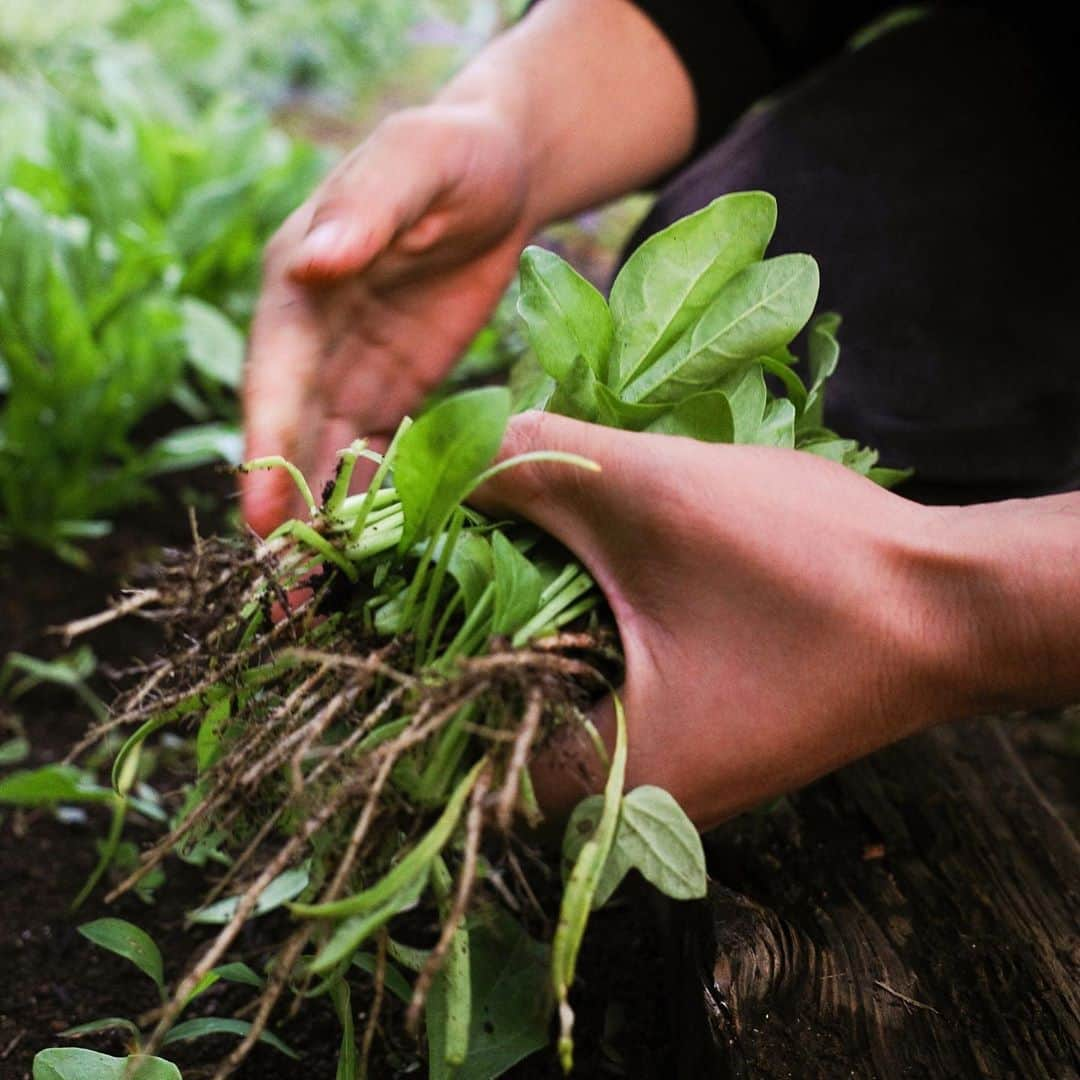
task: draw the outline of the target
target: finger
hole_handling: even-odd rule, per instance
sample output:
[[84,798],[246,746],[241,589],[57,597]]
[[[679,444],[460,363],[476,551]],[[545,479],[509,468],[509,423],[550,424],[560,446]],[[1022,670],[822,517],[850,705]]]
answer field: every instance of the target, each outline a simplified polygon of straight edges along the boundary
[[[302,432],[320,424],[318,415],[311,412],[311,385],[318,359],[319,337],[310,310],[298,290],[277,284],[268,284],[259,302],[250,337],[243,394],[245,421],[245,456],[246,460],[280,453],[304,470],[310,453],[309,441]],[[294,492],[290,479],[283,470],[260,470],[241,475],[242,510],[248,523],[263,536],[288,516]]]
[[553,414],[528,412],[512,418],[499,454],[500,461],[535,451],[557,451],[576,455],[598,466],[593,470],[561,461],[529,463],[505,469],[469,498],[481,509],[493,514],[511,514],[526,518],[563,542],[593,569],[600,563],[602,523],[610,523],[609,507],[625,472],[626,461],[633,456],[624,445],[627,434]]
[[[395,237],[413,227],[436,202],[446,187],[442,171],[428,159],[417,160],[417,148],[391,131],[374,137],[357,150],[329,177],[314,199],[310,225],[289,265],[289,274],[296,280],[311,283],[333,280],[362,271],[387,249]],[[422,248],[435,242],[443,225],[438,218],[418,229],[414,244]]]

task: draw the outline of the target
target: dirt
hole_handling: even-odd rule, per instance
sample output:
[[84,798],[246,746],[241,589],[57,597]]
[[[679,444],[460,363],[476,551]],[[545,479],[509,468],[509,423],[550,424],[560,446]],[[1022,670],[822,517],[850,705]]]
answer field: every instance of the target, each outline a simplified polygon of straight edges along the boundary
[[[48,1046],[73,1044],[57,1037],[65,1028],[108,1016],[136,1017],[158,1004],[155,986],[123,960],[93,945],[77,933],[77,925],[107,915],[128,919],[148,931],[162,948],[168,978],[180,976],[180,964],[207,935],[206,930],[184,928],[184,913],[199,904],[206,882],[199,870],[171,859],[167,881],[151,906],[130,895],[106,906],[101,888],[73,915],[68,907],[96,861],[95,840],[103,833],[104,817],[92,811],[84,821],[62,822],[52,812],[8,813],[0,823],[0,1080],[29,1080],[34,1053]],[[665,965],[661,924],[646,898],[631,899],[596,917],[583,952],[576,1000],[577,1077],[659,1077],[668,1073],[673,1049],[665,1003],[671,972]],[[42,553],[20,550],[6,555],[0,604],[0,657],[15,648],[46,659],[63,651],[62,642],[45,629],[100,610],[138,561],[153,557],[157,546],[185,544],[190,537],[188,517],[168,498],[158,508],[124,517],[113,534],[91,547],[92,571],[78,571]],[[267,1047],[258,1047],[237,1075],[242,1080],[331,1080],[335,1076],[340,1030],[327,1002],[315,1001],[290,1020],[281,1007],[272,1026],[302,1057],[295,1063]],[[57,761],[86,729],[88,714],[64,691],[45,687],[24,696],[13,707],[33,747],[28,766]],[[101,671],[152,654],[158,639],[154,628],[131,618],[96,631],[91,640]],[[169,1049],[163,1054],[178,1062],[187,1080],[210,1074],[209,1066],[228,1052],[235,1040],[223,1036]],[[237,954],[257,969],[279,939],[284,923],[265,920],[242,940]],[[250,990],[218,984],[203,996],[202,1014],[230,1015],[250,997]],[[562,1075],[553,1050],[539,1052],[506,1075],[519,1080],[548,1080]],[[425,1075],[407,1043],[393,1065],[385,1060],[371,1069],[373,1078]],[[118,1055],[130,1050],[121,1031],[82,1037],[76,1044]],[[229,479],[210,475],[201,481],[225,497]],[[155,831],[146,826],[126,834],[141,844],[151,842]],[[105,698],[110,693],[109,680],[99,674],[93,686]],[[203,520],[204,532],[216,522]]]

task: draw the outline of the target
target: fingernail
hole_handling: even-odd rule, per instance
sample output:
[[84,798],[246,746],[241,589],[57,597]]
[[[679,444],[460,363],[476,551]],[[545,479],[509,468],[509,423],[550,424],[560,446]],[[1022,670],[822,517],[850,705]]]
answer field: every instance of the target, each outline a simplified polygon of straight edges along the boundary
[[317,225],[305,238],[302,245],[300,254],[302,259],[328,259],[337,253],[343,245],[345,238],[345,230],[339,222],[329,221]]

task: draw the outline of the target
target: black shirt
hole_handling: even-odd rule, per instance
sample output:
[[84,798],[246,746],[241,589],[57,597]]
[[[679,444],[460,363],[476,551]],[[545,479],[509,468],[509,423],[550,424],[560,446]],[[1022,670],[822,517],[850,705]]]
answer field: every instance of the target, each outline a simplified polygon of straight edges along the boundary
[[[915,467],[918,476],[903,492],[929,502],[976,501],[1080,488],[1080,367],[1076,346],[1080,285],[1080,219],[1075,208],[1080,175],[1065,32],[1042,21],[1039,4],[930,5],[930,16],[899,25],[852,50],[851,35],[890,9],[888,4],[793,0],[637,0],[673,44],[691,77],[698,100],[698,139],[692,159],[665,187],[634,243],[728,191],[762,188],[778,196],[779,225],[769,254],[806,250],[821,263],[821,309],[841,311],[841,365],[830,386],[826,420],[835,430],[881,449],[884,464]],[[747,110],[766,96],[768,105]]]

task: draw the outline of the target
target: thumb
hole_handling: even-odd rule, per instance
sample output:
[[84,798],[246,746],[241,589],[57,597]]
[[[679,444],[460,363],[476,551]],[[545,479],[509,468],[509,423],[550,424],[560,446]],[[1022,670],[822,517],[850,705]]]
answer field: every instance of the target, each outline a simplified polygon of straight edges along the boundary
[[479,509],[493,516],[508,515],[523,517],[557,538],[588,564],[595,563],[599,550],[596,536],[598,523],[605,518],[604,508],[610,501],[610,479],[619,474],[620,445],[625,433],[552,414],[530,411],[511,418],[497,460],[499,464],[524,454],[552,451],[576,455],[595,464],[596,470],[563,461],[534,461],[506,468],[482,486],[469,498]]

